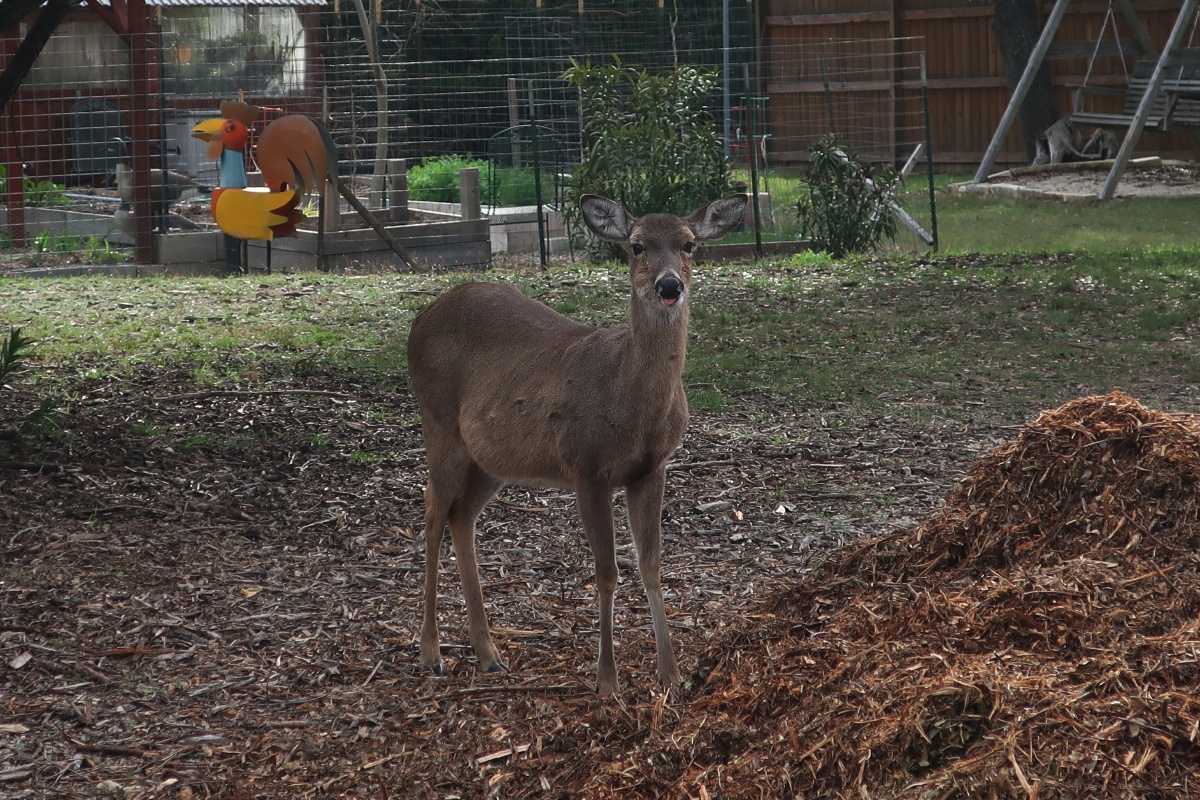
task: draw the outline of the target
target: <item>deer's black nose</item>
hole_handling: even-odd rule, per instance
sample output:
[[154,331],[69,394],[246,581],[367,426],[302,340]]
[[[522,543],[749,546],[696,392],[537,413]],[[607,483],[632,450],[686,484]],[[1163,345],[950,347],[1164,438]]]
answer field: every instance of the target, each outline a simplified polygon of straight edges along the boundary
[[671,303],[678,299],[683,293],[683,284],[679,279],[672,276],[665,276],[657,281],[655,285],[657,294],[665,301]]

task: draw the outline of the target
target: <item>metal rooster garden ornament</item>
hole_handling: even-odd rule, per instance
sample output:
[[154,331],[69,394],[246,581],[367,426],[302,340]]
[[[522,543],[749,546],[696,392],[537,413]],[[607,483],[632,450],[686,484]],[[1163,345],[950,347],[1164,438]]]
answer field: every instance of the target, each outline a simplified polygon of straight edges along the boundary
[[224,101],[220,105],[221,117],[203,121],[192,128],[191,135],[208,143],[207,155],[219,161],[219,186],[212,191],[211,211],[214,221],[223,232],[238,239],[265,240],[295,235],[296,226],[307,217],[300,209],[300,199],[309,194],[321,195],[327,179],[337,183],[337,159],[335,145],[323,125],[303,115],[283,116],[269,123],[259,135],[254,155],[266,186],[249,187],[245,163],[250,128],[259,117],[261,108],[242,102]]

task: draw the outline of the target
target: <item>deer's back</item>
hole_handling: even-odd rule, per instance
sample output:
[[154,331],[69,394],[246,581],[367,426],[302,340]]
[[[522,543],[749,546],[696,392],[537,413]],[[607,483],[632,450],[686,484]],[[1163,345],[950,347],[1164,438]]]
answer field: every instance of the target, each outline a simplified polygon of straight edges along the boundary
[[473,282],[460,285],[446,293],[416,316],[411,328],[407,345],[411,385],[418,399],[432,391],[459,390],[461,383],[468,380],[471,386],[493,385],[516,364],[540,363],[542,367],[552,369],[570,343],[588,334],[592,330],[560,314],[509,285]]
[[626,373],[632,345],[628,328],[597,329],[578,324],[507,285],[471,283],[458,286],[434,302],[414,320],[408,342],[410,384],[420,406],[427,440],[432,433],[465,444],[473,459],[489,472],[514,483],[570,486],[578,475],[593,475],[620,486],[658,466],[677,447],[687,420],[686,402],[678,379],[648,408],[642,378]]

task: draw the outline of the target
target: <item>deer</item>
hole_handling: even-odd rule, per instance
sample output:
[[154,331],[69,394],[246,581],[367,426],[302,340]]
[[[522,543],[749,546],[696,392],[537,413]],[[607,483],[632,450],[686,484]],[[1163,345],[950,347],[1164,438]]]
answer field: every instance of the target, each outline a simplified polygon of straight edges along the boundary
[[748,198],[741,193],[699,205],[687,218],[657,212],[634,218],[619,202],[585,193],[577,201],[585,224],[599,239],[620,245],[628,257],[631,287],[628,325],[594,328],[578,323],[508,285],[470,281],[445,292],[415,317],[407,342],[410,386],[419,406],[428,471],[424,497],[424,605],[420,641],[420,666],[443,676],[436,605],[442,541],[448,525],[465,603],[470,643],[482,671],[508,671],[491,636],[478,570],[474,539],[477,516],[505,484],[573,490],[582,527],[593,557],[599,614],[598,694],[611,697],[619,689],[613,642],[613,602],[619,575],[615,552],[614,493],[623,487],[640,577],[647,597],[654,634],[659,684],[670,690],[682,682],[669,634],[660,576],[661,524],[667,461],[680,444],[689,416],[682,378],[687,344],[693,256],[697,243],[722,238],[741,222]]

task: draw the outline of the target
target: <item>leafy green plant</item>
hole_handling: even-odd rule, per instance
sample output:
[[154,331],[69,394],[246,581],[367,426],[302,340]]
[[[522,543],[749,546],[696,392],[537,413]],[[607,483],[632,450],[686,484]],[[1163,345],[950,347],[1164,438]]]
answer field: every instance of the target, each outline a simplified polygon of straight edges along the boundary
[[481,192],[484,197],[489,196],[489,187],[485,185],[487,181],[487,162],[462,155],[451,155],[423,160],[421,164],[411,167],[407,174],[409,196],[411,200],[454,203],[460,201],[460,170],[466,168],[478,168],[480,172]]
[[815,249],[827,252],[836,258],[873,249],[884,239],[895,241],[897,224],[892,208],[903,187],[902,178],[888,166],[873,168],[861,163],[854,153],[830,135],[817,141],[811,149],[811,163],[808,173],[808,182],[797,203],[798,220],[803,234],[810,238]]
[[65,196],[65,186],[48,180],[35,181],[27,176],[24,180],[24,188],[25,202],[27,206],[54,206],[71,205],[71,200]]
[[12,390],[9,380],[11,376],[21,370],[27,357],[27,352],[33,343],[31,339],[24,337],[20,328],[11,329],[8,338],[0,341],[0,389]]
[[[562,77],[579,92],[584,157],[574,169],[570,183],[573,196],[592,192],[618,200],[634,215],[655,212],[685,214],[702,203],[728,192],[729,168],[713,115],[707,110],[708,100],[718,88],[718,72],[682,65],[657,73],[626,65],[614,56],[614,64],[597,65],[574,62]],[[567,208],[567,220],[573,234],[580,234],[584,227],[576,205]]]
[[[25,368],[29,353],[34,341],[24,336],[19,328],[11,328],[8,337],[0,341],[0,390],[14,391],[10,379]],[[60,399],[54,396],[47,396],[41,400],[39,407],[29,414],[17,430],[0,430],[4,438],[13,439],[18,432],[31,430],[44,431],[47,427],[55,427],[55,417],[64,409]],[[6,407],[8,403],[2,403],[0,408]]]
[[65,232],[57,232],[46,229],[38,233],[33,242],[32,247],[35,253],[54,253],[62,255],[74,252],[80,249],[80,238]]

